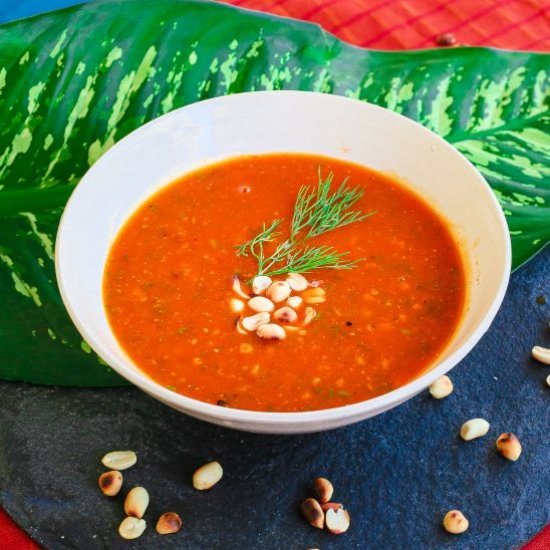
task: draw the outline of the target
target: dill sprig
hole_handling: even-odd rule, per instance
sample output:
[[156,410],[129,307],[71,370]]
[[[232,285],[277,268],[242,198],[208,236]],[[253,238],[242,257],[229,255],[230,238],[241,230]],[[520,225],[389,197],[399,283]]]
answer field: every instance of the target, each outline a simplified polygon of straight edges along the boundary
[[375,212],[364,213],[358,210],[353,211],[349,210],[364,194],[363,189],[347,187],[347,177],[334,192],[330,193],[334,175],[332,171],[324,180],[319,169],[319,181],[316,187],[302,186],[299,191],[295,203],[289,238],[278,244],[270,255],[266,256],[264,245],[273,242],[282,233],[277,230],[283,221],[279,219],[274,220],[269,227],[264,223],[260,233],[247,242],[236,247],[238,256],[253,256],[258,264],[257,275],[273,276],[288,273],[308,273],[316,269],[350,269],[356,266],[362,259],[351,260],[347,259],[348,252],[339,253],[334,247],[328,246],[311,247],[306,244],[309,240],[325,233],[365,219]]
[[333,247],[327,246],[321,246],[319,247],[308,247],[288,252],[286,258],[286,264],[276,268],[277,261],[274,261],[265,266],[265,275],[272,276],[288,273],[308,273],[316,269],[353,269],[361,259],[351,260],[344,259],[350,254],[348,252],[338,253]]
[[268,228],[264,222],[262,231],[246,243],[237,246],[237,255],[240,256],[247,257],[249,253],[258,261],[258,274],[262,274],[264,270],[265,257],[264,252],[264,244],[271,242],[282,233],[276,231],[283,220],[275,219]]
[[308,186],[301,186],[296,199],[291,227],[291,242],[297,240],[299,234],[307,228],[307,233],[304,238],[308,239],[365,219],[375,212],[365,213],[358,211],[349,211],[349,208],[362,198],[365,190],[358,188],[351,188],[347,186],[347,177],[336,191],[330,195],[329,194],[334,176],[332,172],[323,180],[320,169],[319,172],[319,183],[315,189]]

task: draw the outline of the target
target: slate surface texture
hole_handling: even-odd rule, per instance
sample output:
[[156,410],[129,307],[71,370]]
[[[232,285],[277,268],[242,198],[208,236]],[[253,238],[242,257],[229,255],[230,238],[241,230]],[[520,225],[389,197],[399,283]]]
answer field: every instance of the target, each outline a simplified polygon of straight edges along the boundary
[[[44,548],[53,550],[86,549],[244,549],[303,550],[307,548],[380,550],[455,549],[495,550],[518,548],[550,521],[550,388],[544,383],[550,369],[530,359],[530,348],[536,344],[550,346],[550,304],[537,304],[536,297],[542,295],[550,302],[550,247],[514,275],[503,305],[492,327],[471,354],[451,372],[456,391],[448,398],[437,402],[424,392],[398,408],[351,427],[323,433],[297,436],[264,436],[231,431],[194,420],[165,407],[136,389],[59,389],[0,383],[0,504]],[[351,529],[337,538],[307,525],[299,514],[299,502],[309,494],[310,481],[320,474],[332,480],[336,488],[334,500],[345,503],[352,517]],[[142,539],[124,542],[117,534],[125,491],[139,483],[149,489],[152,503],[145,517],[149,526]],[[97,478],[104,469],[99,460],[109,450],[129,448],[138,452],[138,464],[125,472],[125,490],[116,498],[103,497],[97,486]],[[193,469],[212,459],[218,459],[226,470],[223,480],[209,492],[199,493],[190,486]],[[502,432],[515,431],[525,448],[518,463],[508,462],[496,453],[493,441]],[[461,422],[473,417],[485,417],[492,425],[487,437],[466,443],[457,437]],[[470,531],[459,537],[446,534],[440,526],[445,511],[459,507],[470,520]],[[179,511],[185,525],[178,535],[161,537],[153,531],[157,517],[165,511]]]

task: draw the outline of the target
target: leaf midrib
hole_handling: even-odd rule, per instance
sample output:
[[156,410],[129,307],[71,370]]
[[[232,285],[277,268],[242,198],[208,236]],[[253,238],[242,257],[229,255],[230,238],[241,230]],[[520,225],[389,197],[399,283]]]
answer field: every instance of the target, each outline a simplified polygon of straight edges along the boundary
[[465,141],[471,141],[480,140],[486,137],[492,136],[501,132],[512,131],[529,127],[529,125],[539,120],[544,119],[549,113],[548,109],[534,115],[534,116],[515,119],[505,124],[476,132],[470,132],[465,130],[461,130],[455,133],[452,133],[446,136],[442,136],[445,140],[453,144]]

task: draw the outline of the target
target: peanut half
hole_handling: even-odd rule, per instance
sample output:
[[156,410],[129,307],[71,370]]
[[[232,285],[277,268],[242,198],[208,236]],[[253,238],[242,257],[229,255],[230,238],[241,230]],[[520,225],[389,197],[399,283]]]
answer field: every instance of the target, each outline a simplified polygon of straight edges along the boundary
[[490,425],[487,421],[481,418],[475,418],[468,421],[463,424],[460,431],[460,435],[464,441],[469,441],[483,436],[489,431]]
[[550,365],[550,349],[539,346],[534,346],[532,349],[532,356],[538,361],[545,364]]
[[273,313],[273,318],[277,323],[284,324],[288,324],[293,322],[297,320],[298,315],[290,306],[284,306]]
[[290,296],[291,292],[291,288],[287,282],[283,281],[275,281],[268,287],[266,291],[266,295],[269,299],[275,303],[279,303],[284,301]]
[[172,534],[177,532],[181,529],[182,525],[182,521],[180,517],[177,513],[173,512],[168,512],[161,515],[156,525],[156,531],[160,534]]
[[299,292],[306,290],[308,286],[308,282],[306,278],[302,275],[297,273],[289,273],[286,279],[286,281],[292,290]]
[[253,279],[252,285],[252,289],[255,295],[259,295],[263,294],[271,284],[272,282],[271,278],[267,276],[258,276]]
[[315,319],[317,313],[315,309],[309,306],[308,305],[305,309],[303,323],[302,323],[304,326],[308,324]]
[[315,304],[322,303],[326,301],[325,292],[323,288],[317,287],[312,287],[314,288],[309,288],[302,293],[302,297],[305,304]]
[[469,526],[469,522],[462,512],[458,510],[450,510],[445,516],[443,520],[443,525],[446,531],[452,534],[459,534],[465,532]]
[[115,470],[124,470],[129,468],[134,465],[137,461],[137,457],[135,452],[131,451],[114,451],[107,454],[102,458],[102,462],[104,466],[110,469]]
[[270,319],[270,314],[267,312],[260,312],[253,315],[242,318],[240,322],[243,328],[247,331],[253,331],[257,330],[260,325],[269,323]]
[[105,472],[99,476],[99,485],[102,492],[107,496],[116,496],[119,492],[122,486],[123,480],[122,474],[118,471],[112,470],[113,471]]
[[446,397],[453,392],[453,385],[451,379],[447,375],[443,375],[434,381],[429,387],[429,392],[432,397],[436,399],[441,399]]
[[316,528],[321,529],[324,527],[325,515],[318,501],[312,498],[308,498],[303,501],[300,507],[303,515],[310,525]]
[[299,296],[290,296],[287,300],[286,304],[294,309],[296,309],[300,307],[302,303],[302,298]]
[[124,505],[124,509],[127,516],[134,517],[140,519],[142,518],[149,504],[149,495],[146,489],[138,486],[131,489],[126,497]]
[[274,305],[272,301],[262,296],[255,296],[248,301],[248,307],[256,312],[272,312],[274,309]]
[[206,464],[197,469],[193,475],[192,481],[193,483],[193,487],[198,490],[207,490],[211,488],[219,482],[223,475],[223,469],[219,462],[213,461]]
[[237,274],[233,276],[232,285],[233,291],[241,298],[247,301],[250,297],[248,294],[243,291],[241,286],[241,282]]
[[343,533],[347,531],[350,525],[350,517],[348,512],[343,508],[332,508],[327,511],[325,517],[325,526],[328,531],[332,534],[338,535]]
[[263,339],[270,340],[284,340],[286,336],[285,330],[279,325],[272,323],[266,323],[268,324],[263,324],[258,327],[256,332],[259,337]]
[[316,494],[318,501],[322,504],[329,502],[333,495],[334,490],[333,486],[329,480],[325,478],[319,477],[314,480],[313,487],[315,495]]
[[520,442],[514,433],[508,432],[500,435],[496,441],[496,445],[497,449],[502,456],[511,461],[517,461],[520,456],[522,451],[522,447]]
[[126,517],[121,523],[119,527],[119,533],[122,538],[129,540],[135,539],[141,536],[145,530],[146,526],[145,520],[132,517]]

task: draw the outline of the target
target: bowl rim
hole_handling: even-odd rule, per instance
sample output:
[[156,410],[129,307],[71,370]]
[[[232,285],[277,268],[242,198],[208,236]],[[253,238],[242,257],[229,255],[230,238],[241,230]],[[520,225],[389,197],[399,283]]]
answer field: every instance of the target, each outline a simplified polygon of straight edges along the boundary
[[[490,326],[497,313],[504,298],[510,277],[512,256],[510,236],[504,212],[489,185],[474,165],[453,146],[436,133],[408,117],[366,101],[339,95],[296,90],[245,92],[215,97],[186,105],[156,118],[138,127],[118,141],[87,170],[67,202],[58,227],[55,245],[55,269],[57,281],[63,303],[78,331],[95,352],[108,363],[109,367],[137,387],[172,407],[207,420],[215,417],[222,424],[252,424],[258,426],[283,426],[291,424],[296,428],[305,428],[319,421],[340,421],[357,416],[362,418],[370,412],[376,414],[377,409],[386,410],[401,403],[417,394],[442,375],[448,372],[470,352]],[[116,153],[121,143],[133,138],[135,134],[143,129],[162,124],[167,119],[184,109],[195,108],[199,105],[230,102],[237,98],[242,102],[243,96],[257,95],[268,97],[272,95],[300,96],[309,95],[321,96],[330,102],[353,102],[398,118],[401,124],[412,125],[431,135],[447,151],[469,167],[472,177],[486,191],[500,221],[499,228],[504,237],[504,268],[500,276],[499,285],[493,301],[482,319],[460,348],[439,364],[402,386],[373,398],[343,406],[299,412],[272,412],[224,407],[198,400],[167,389],[141,371],[128,356],[123,348],[119,345],[129,364],[124,364],[104,349],[100,341],[90,333],[73,308],[65,286],[64,275],[60,266],[65,236],[65,224],[72,205],[78,199],[80,184],[93,170],[95,165],[104,162]],[[152,190],[151,195],[159,191],[164,186],[157,186]],[[136,206],[128,216],[135,212]]]

